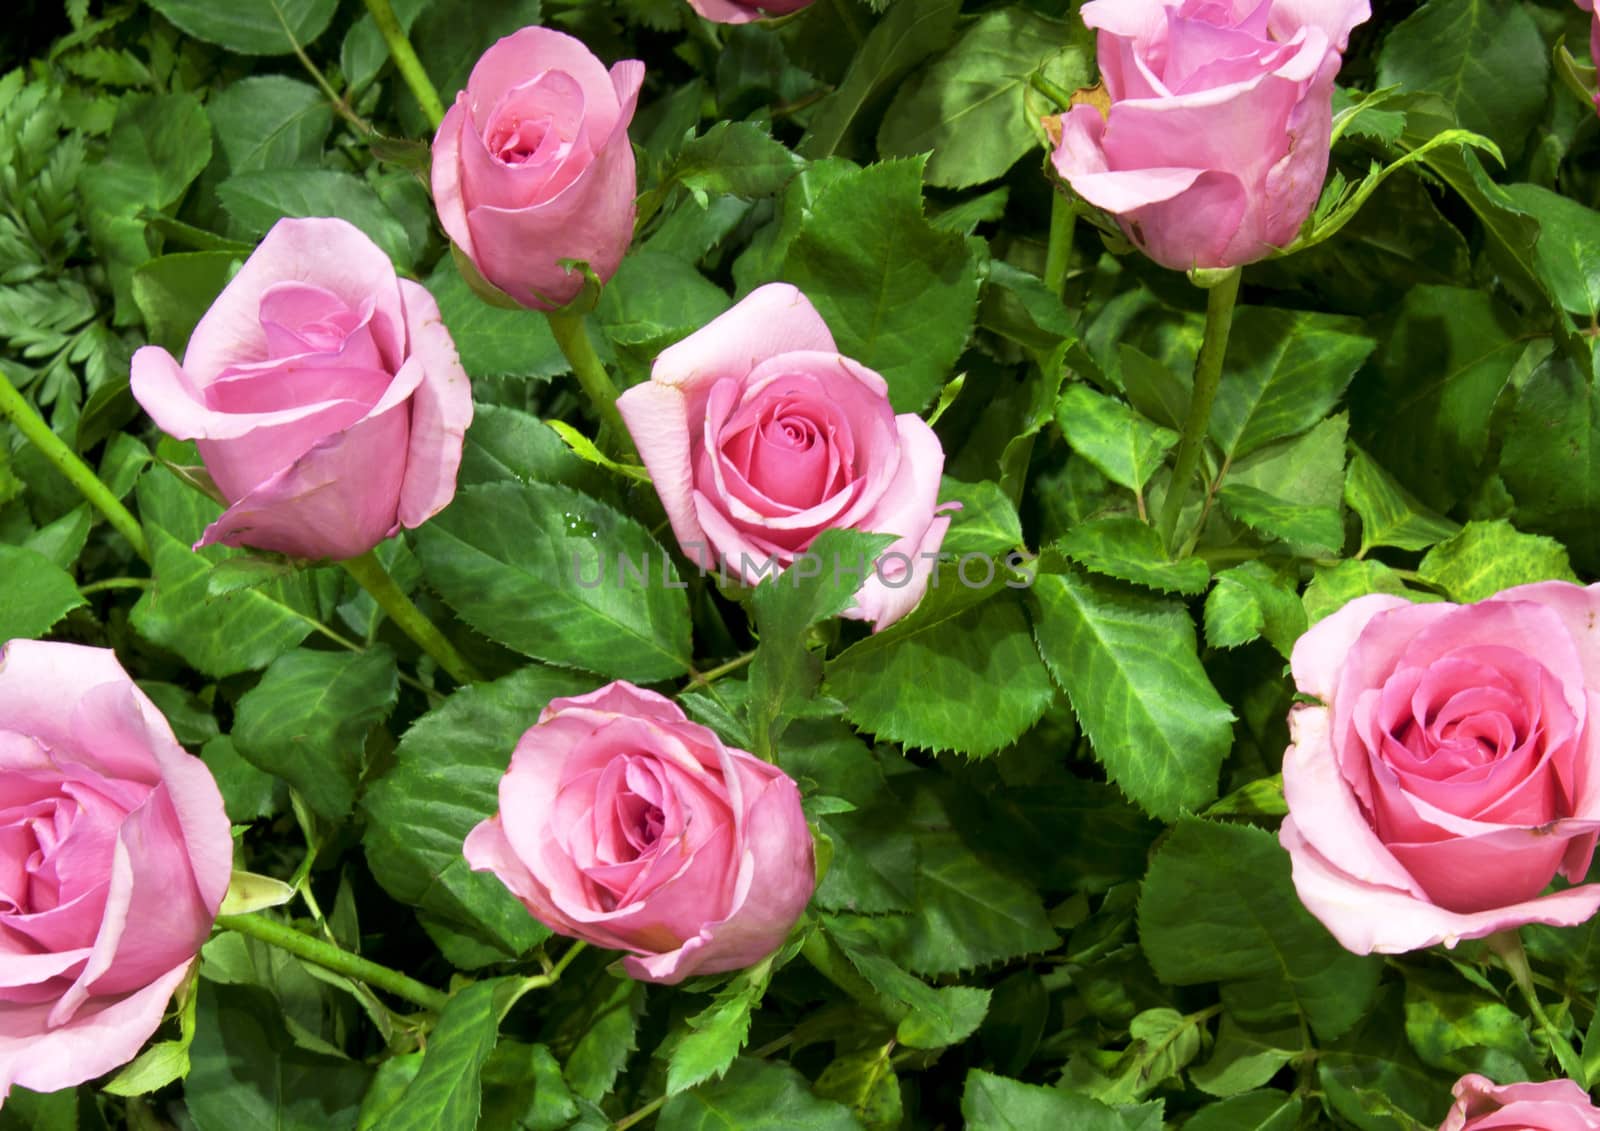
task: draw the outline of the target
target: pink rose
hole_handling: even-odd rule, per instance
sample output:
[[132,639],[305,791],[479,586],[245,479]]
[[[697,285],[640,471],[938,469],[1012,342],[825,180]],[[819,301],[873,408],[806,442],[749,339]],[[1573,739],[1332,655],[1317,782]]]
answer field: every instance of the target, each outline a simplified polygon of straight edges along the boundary
[[[626,391],[617,402],[685,553],[704,569],[720,562],[751,585],[758,583],[766,566],[787,567],[826,529],[850,529],[898,536],[866,577],[847,616],[872,621],[879,630],[909,612],[923,595],[950,519],[936,514],[944,451],[932,429],[915,414],[893,414],[883,377],[839,353],[820,315],[794,286],[773,284],[757,288],[739,304],[657,357],[650,380]],[[820,569],[847,571],[867,563],[827,562]]]
[[[1600,10],[1597,10],[1593,0],[1576,0],[1579,7],[1592,13],[1590,32],[1590,49],[1591,57],[1597,69],[1600,69]],[[1596,89],[1593,99],[1597,111],[1600,111],[1600,89]]]
[[68,644],[14,640],[0,649],[0,1102],[13,1084],[44,1093],[72,1086],[129,1062],[159,1026],[170,998],[189,972],[230,883],[232,840],[221,797],[206,765],[181,749],[165,719],[122,669],[111,651]]
[[725,0],[689,0],[690,4],[699,15],[715,22],[730,24],[741,24],[764,18],[786,15],[803,9],[811,4],[812,0]]
[[1081,8],[1085,24],[1098,30],[1097,55],[1110,106],[1108,116],[1091,104],[1078,105],[1062,118],[1062,138],[1052,157],[1057,170],[1085,200],[1115,215],[1128,238],[1156,262],[1173,269],[1229,267],[1256,261],[1293,241],[1321,193],[1328,161],[1333,86],[1350,30],[1371,16],[1367,0],[1092,0]]
[[1314,626],[1295,644],[1291,664],[1297,687],[1323,704],[1295,706],[1290,717],[1293,744],[1285,754],[1282,779],[1289,812],[1280,831],[1301,900],[1347,949],[1397,953],[1489,934],[1531,922],[1575,926],[1600,909],[1600,884],[1539,895],[1557,872],[1576,884],[1585,877],[1600,829],[1600,723],[1591,726],[1589,711],[1600,713],[1600,587],[1548,582],[1509,589],[1475,605],[1413,604],[1385,594],[1358,598]]
[[620,680],[587,695],[553,700],[519,741],[499,788],[500,810],[469,833],[463,851],[473,870],[493,871],[539,920],[556,932],[629,953],[623,965],[634,978],[661,983],[750,966],[778,949],[803,911],[814,887],[813,845],[796,784],[781,771],[742,750],[730,749],[708,728],[689,722],[674,702]]
[[416,527],[450,503],[472,405],[470,385],[433,297],[420,284],[398,278],[388,258],[357,228],[339,219],[284,219],[274,227],[194,329],[181,366],[163,348],[143,346],[132,360],[132,393],[158,425],[175,438],[197,440],[202,459],[229,506],[196,543],[254,547],[308,559],[357,557],[404,527]]
[[432,189],[441,223],[449,236],[485,278],[524,306],[547,311],[567,304],[582,290],[584,276],[559,264],[562,259],[585,261],[602,282],[611,279],[632,239],[636,189],[635,159],[627,131],[646,69],[643,63],[628,59],[608,70],[577,38],[545,28],[528,27],[497,41],[477,62],[467,84],[445,116],[433,142]]
[[1481,1075],[1469,1074],[1461,1078],[1452,1090],[1456,1100],[1439,1131],[1600,1131],[1600,1110],[1594,1107],[1587,1092],[1571,1080],[1497,1085]]

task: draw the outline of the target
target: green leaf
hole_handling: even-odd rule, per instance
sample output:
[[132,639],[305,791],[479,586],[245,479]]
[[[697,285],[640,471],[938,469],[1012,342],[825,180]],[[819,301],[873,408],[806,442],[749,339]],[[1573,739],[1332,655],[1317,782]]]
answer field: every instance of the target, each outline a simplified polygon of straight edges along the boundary
[[902,157],[931,152],[925,175],[929,184],[950,188],[963,188],[1000,178],[1036,144],[1023,104],[1030,74],[1057,56],[1066,90],[1089,85],[1090,70],[1086,55],[1079,46],[1063,46],[1069,37],[1066,25],[1036,15],[1020,7],[1008,7],[982,14],[948,52],[900,90],[885,116],[878,138],[878,149],[885,157]]
[[237,703],[232,737],[238,752],[257,767],[285,779],[317,813],[337,822],[351,810],[364,764],[364,747],[368,732],[391,712],[398,694],[398,674],[393,654],[383,645],[358,653],[298,649],[274,660],[255,687]]
[[1290,877],[1288,857],[1272,835],[1249,826],[1219,824],[1183,817],[1155,855],[1142,890],[1139,907],[1140,943],[1161,980],[1179,986],[1221,981],[1224,1004],[1236,1020],[1257,1024],[1301,1014],[1320,1037],[1331,1039],[1348,1030],[1371,1006],[1384,963],[1376,956],[1356,956],[1344,950],[1300,904]]
[[1170,820],[1185,808],[1195,809],[1215,798],[1219,766],[1231,746],[1233,717],[1198,662],[1193,622],[1183,606],[1072,573],[1039,575],[1032,590],[1037,645],[1056,680],[1067,693],[1083,729],[1112,781],[1151,815]]
[[[753,753],[770,760],[774,757],[785,719],[813,699],[821,677],[821,661],[807,649],[806,638],[809,627],[843,612],[852,605],[862,578],[869,576],[879,553],[895,540],[893,535],[833,530],[823,532],[810,547],[807,558],[779,575],[765,579],[751,595],[759,646],[749,674],[749,709]],[[814,575],[800,564],[817,566]]]
[[[22,1087],[13,1085],[5,1107],[0,1114],[0,1127],[7,1131],[79,1131],[79,1093],[77,1088],[67,1088],[51,1093],[36,1093]],[[84,1103],[92,1105],[93,1099],[86,1093]]]
[[279,220],[286,217],[338,216],[360,229],[398,265],[410,265],[416,253],[406,229],[369,183],[350,173],[326,169],[257,169],[234,174],[216,186],[216,196],[230,216],[255,236],[263,235]]
[[1546,99],[1549,70],[1548,50],[1536,22],[1523,5],[1505,0],[1432,0],[1388,32],[1378,56],[1378,86],[1398,85],[1409,91],[1428,91],[1440,95],[1453,110],[1459,125],[1491,137],[1511,154],[1521,151]]
[[227,251],[204,251],[164,255],[143,263],[132,272],[131,294],[144,320],[152,343],[162,346],[177,357],[181,357],[194,328],[230,279],[239,257]]
[[473,1131],[478,1126],[482,1097],[481,1072],[497,1041],[500,1015],[518,979],[506,978],[476,982],[453,994],[430,1033],[418,1071],[381,1125],[385,1131]]
[[1197,594],[1205,591],[1211,579],[1210,570],[1202,559],[1190,557],[1175,561],[1169,559],[1156,531],[1147,523],[1128,516],[1110,516],[1074,525],[1054,546],[1087,570],[1165,592]]
[[324,96],[312,85],[280,75],[258,75],[242,79],[218,91],[206,108],[231,172],[316,167],[333,120],[333,109]]
[[1405,985],[1405,1028],[1408,1041],[1424,1062],[1457,1074],[1493,1072],[1495,1080],[1513,1080],[1540,1073],[1544,1055],[1530,1037],[1527,1022],[1505,1004],[1449,972],[1409,970]]
[[1280,576],[1262,562],[1250,561],[1220,572],[1203,608],[1206,641],[1212,648],[1233,648],[1263,636],[1287,659],[1295,642],[1308,626],[1306,613],[1291,579]]
[[1332,1112],[1363,1131],[1432,1131],[1456,1074],[1431,1070],[1419,1061],[1406,1039],[1400,985],[1393,985],[1380,997],[1378,1006],[1362,1024],[1332,1046],[1317,1050],[1317,1077]]
[[941,1048],[964,1041],[982,1022],[989,1004],[990,991],[973,987],[951,986],[936,989],[908,973],[877,949],[870,936],[833,922],[828,925],[828,932],[854,967],[875,990],[891,1001],[904,1006],[909,1010],[897,1023],[896,1041],[914,1048],[931,1049]]
[[230,737],[222,736],[207,741],[199,753],[222,793],[228,818],[235,824],[246,824],[276,812],[286,805],[286,786],[282,782],[257,768],[239,755]]
[[1158,1086],[1179,1076],[1201,1049],[1205,1012],[1187,1015],[1169,1007],[1161,1006],[1140,1011],[1128,1023],[1130,1043],[1111,1064],[1103,1068],[1082,1057],[1072,1057],[1063,1073],[1062,1085],[1106,1103],[1125,1104],[1140,1101]]
[[1119,1109],[1092,1099],[1058,1089],[1027,1084],[973,1068],[967,1074],[960,1108],[968,1131],[1037,1131],[1044,1128],[1070,1128],[1074,1131],[1161,1131],[1163,1102],[1158,1100]]
[[874,1131],[883,1131],[901,1127],[904,1121],[904,1104],[900,1084],[890,1055],[895,1046],[892,1042],[878,1047],[871,1047],[837,1056],[821,1073],[813,1085],[814,1094],[846,1104],[861,1122]]
[[[975,320],[979,288],[977,264],[962,236],[935,229],[923,215],[921,161],[890,161],[842,176],[822,192],[789,249],[781,275],[804,291],[825,319],[842,353],[879,372],[888,383],[890,398],[897,412],[919,411],[937,394],[966,344]],[[945,8],[948,0],[932,0],[918,9]]]
[[1001,557],[1024,544],[1023,531],[1016,507],[1000,486],[991,479],[969,484],[944,476],[938,495],[941,502],[957,502],[961,507],[953,513],[951,524],[940,547],[941,553],[959,556],[971,553],[981,553]]
[[547,1046],[502,1038],[482,1070],[483,1108],[479,1126],[486,1128],[517,1128],[529,1131],[558,1131],[572,1123],[578,1116],[578,1107],[562,1075],[560,1066]]
[[1532,530],[1555,537],[1565,543],[1576,565],[1587,574],[1600,568],[1600,525],[1594,520],[1600,511],[1600,353],[1577,362],[1565,349],[1558,349],[1528,375],[1507,418],[1499,473],[1516,501],[1516,522]]
[[1362,519],[1361,554],[1375,547],[1388,546],[1406,550],[1423,550],[1452,536],[1460,529],[1459,525],[1435,513],[1417,500],[1387,472],[1359,448],[1352,445],[1350,462],[1344,492],[1344,499]]
[[772,961],[770,957],[737,974],[716,996],[710,1005],[687,1021],[688,1032],[674,1045],[667,1067],[666,1094],[671,1096],[726,1072],[748,1040],[752,1012],[760,1005],[772,973]]
[[792,1068],[741,1057],[722,1079],[672,1096],[661,1109],[656,1125],[659,1131],[860,1131],[861,1125],[843,1105],[813,1096],[804,1078]]
[[514,958],[547,934],[494,876],[469,871],[461,846],[471,829],[498,810],[498,786],[516,742],[553,697],[576,695],[593,689],[592,678],[531,665],[500,681],[463,688],[411,726],[394,752],[395,766],[369,788],[362,803],[368,819],[363,837],[368,862],[377,881],[394,897],[473,933]]
[[900,621],[849,648],[825,665],[825,692],[844,701],[850,722],[882,738],[924,748],[986,756],[1012,743],[1044,714],[1055,692],[1031,642],[1028,622],[1018,597],[1006,591],[984,600],[984,591],[966,588],[956,568],[946,567],[935,571],[934,582],[916,609]]
[[1519,532],[1504,520],[1468,522],[1457,535],[1431,549],[1417,568],[1421,579],[1444,588],[1452,600],[1462,603],[1479,601],[1512,586],[1550,579],[1576,581],[1564,548],[1551,538]]
[[595,317],[609,339],[618,345],[654,353],[697,330],[725,311],[730,304],[727,295],[686,260],[657,251],[641,250],[627,256],[603,291]]
[[1261,1029],[1242,1026],[1226,1012],[1222,1018],[1211,1057],[1207,1062],[1190,1070],[1190,1078],[1196,1087],[1214,1096],[1228,1097],[1251,1091],[1265,1084],[1304,1047],[1303,1036],[1298,1024],[1276,1029]]
[[1056,418],[1069,445],[1111,480],[1136,492],[1141,491],[1178,439],[1177,433],[1152,423],[1121,402],[1097,392],[1082,384],[1073,384],[1061,395]]
[[12,639],[34,639],[42,636],[71,610],[86,603],[71,575],[40,554],[24,547],[0,544],[0,575],[6,579],[0,590],[0,642]]
[[148,640],[176,652],[200,672],[218,677],[261,668],[300,643],[314,626],[315,582],[305,570],[292,578],[214,598],[209,596],[208,583],[214,564],[239,554],[216,545],[194,554],[188,548],[221,512],[219,505],[181,484],[171,472],[160,467],[147,470],[138,484],[139,509],[153,552],[153,583],[134,606],[130,618],[133,627]]
[[605,675],[650,682],[688,671],[690,648],[687,600],[670,557],[641,525],[605,504],[566,488],[546,484],[501,482],[459,490],[451,506],[417,532],[416,547],[427,578],[463,620],[491,638],[534,658],[581,667]]
[[1539,220],[1540,232],[1535,252],[1535,261],[1542,277],[1558,303],[1569,312],[1592,320],[1600,309],[1600,212],[1535,184],[1514,184],[1506,187],[1506,193],[1517,207]]
[[[388,49],[370,13],[364,13],[351,26],[340,47],[340,68],[350,88],[347,98],[353,100],[355,95],[371,83],[390,60]],[[396,0],[391,6],[401,27],[408,34],[414,25],[419,14],[431,4],[433,0]]]
[[1338,554],[1344,539],[1343,525],[1338,511],[1332,508],[1301,505],[1286,501],[1256,487],[1228,482],[1220,490],[1219,500],[1226,511],[1253,530],[1269,538],[1283,541],[1295,549],[1315,554]]
[[272,1128],[276,1131],[352,1131],[372,1070],[357,1062],[309,1051],[296,1045],[280,1019],[281,1010],[274,998],[262,989],[246,986],[219,987],[203,979],[199,984],[196,1034],[190,1051],[192,1067],[185,1086],[185,1106],[198,1131],[238,1131],[242,1127]]
[[601,972],[612,955],[598,955],[568,973],[562,982],[562,992],[546,1005],[554,1022],[548,1038],[553,1052],[565,1063],[565,1078],[576,1096],[598,1103],[611,1089],[637,1047],[636,1036],[645,1005],[645,985],[622,976]]
[[1358,320],[1333,315],[1258,307],[1240,307],[1236,312],[1224,364],[1227,377],[1221,384],[1211,415],[1210,434],[1228,458],[1239,459],[1273,441],[1301,434],[1325,418],[1376,344],[1361,332]]
[[546,422],[519,410],[502,406],[475,404],[473,420],[466,435],[458,483],[462,487],[484,483],[533,480],[559,484],[581,490],[598,482],[593,471]]
[[1485,291],[1454,287],[1418,286],[1406,294],[1393,327],[1373,361],[1382,380],[1374,384],[1353,411],[1358,433],[1372,456],[1418,496],[1425,505],[1447,511],[1476,484],[1477,472],[1489,447],[1489,425],[1494,408],[1526,343],[1510,310]]
[[1239,1095],[1201,1109],[1185,1125],[1186,1131],[1293,1131],[1299,1124],[1302,1102],[1301,1097],[1273,1089],[1263,1089]]
[[1317,565],[1302,598],[1308,625],[1315,623],[1357,597],[1375,593],[1385,593],[1406,597],[1414,601],[1426,599],[1425,593],[1407,589],[1401,576],[1388,566],[1379,561],[1348,559],[1333,566]]
[[773,139],[767,129],[757,123],[724,120],[716,123],[703,134],[685,143],[666,179],[675,179],[695,192],[752,199],[776,195],[794,176],[805,163],[780,142]]
[[187,34],[244,55],[279,55],[292,53],[296,45],[306,46],[316,39],[329,24],[337,6],[337,0],[232,0],[220,4],[210,0],[150,0],[151,6]]
[[901,3],[873,28],[852,58],[848,72],[834,92],[818,106],[799,148],[804,156],[815,159],[836,154],[858,116],[865,117],[867,108],[888,98],[920,62],[949,44],[960,13],[960,0],[921,0],[917,3]]
[[462,278],[452,256],[443,256],[425,283],[440,306],[441,315],[457,347],[463,367],[474,378],[507,377],[547,378],[568,372],[570,368],[541,313],[521,308],[511,309],[493,306],[478,298]]

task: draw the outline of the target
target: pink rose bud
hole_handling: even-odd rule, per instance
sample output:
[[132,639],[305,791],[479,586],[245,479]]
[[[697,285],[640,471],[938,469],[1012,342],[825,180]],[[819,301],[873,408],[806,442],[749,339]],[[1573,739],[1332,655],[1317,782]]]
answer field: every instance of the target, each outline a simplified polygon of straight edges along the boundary
[[400,530],[418,526],[450,503],[472,408],[470,384],[434,300],[423,286],[398,278],[388,258],[368,237],[342,219],[284,219],[275,226],[197,325],[180,366],[165,349],[146,346],[132,360],[132,394],[161,428],[178,439],[196,439],[202,459],[229,506],[195,545],[247,546],[310,559],[355,558]]
[[673,701],[620,680],[587,695],[552,701],[518,743],[499,787],[499,811],[470,832],[463,851],[473,870],[493,871],[535,917],[558,933],[627,953],[623,966],[635,979],[663,983],[750,966],[778,949],[803,911],[814,887],[813,845],[796,784],[779,769],[722,742],[712,730],[689,721]]
[[[1579,7],[1592,13],[1590,28],[1590,54],[1596,68],[1600,71],[1600,10],[1596,6],[1593,0],[1576,0]],[[1597,89],[1593,97],[1596,110],[1600,112],[1600,89]]]
[[547,311],[568,304],[584,286],[584,275],[561,265],[561,260],[584,261],[602,282],[611,279],[632,239],[636,189],[635,160],[628,132],[645,71],[643,62],[621,61],[609,70],[576,38],[547,28],[528,27],[498,41],[478,60],[465,87],[444,117],[433,143],[432,189],[440,220],[448,235],[488,281],[524,306]]
[[689,0],[690,5],[702,17],[715,22],[729,24],[741,24],[764,18],[780,16],[799,11],[810,5],[814,0],[728,0]]
[[1057,170],[1086,201],[1115,215],[1128,238],[1154,260],[1172,269],[1233,267],[1260,259],[1292,242],[1320,196],[1328,162],[1333,86],[1351,28],[1371,17],[1368,0],[1092,0],[1081,8],[1085,25],[1098,29],[1097,56],[1110,107],[1107,115],[1091,104],[1076,105],[1062,119],[1062,137],[1052,157]]
[[1461,1078],[1452,1090],[1456,1100],[1439,1131],[1600,1131],[1600,1110],[1592,1105],[1588,1093],[1572,1080],[1497,1085],[1482,1075],[1470,1074]]
[[233,843],[221,796],[206,765],[180,748],[166,720],[121,668],[111,650],[16,639],[0,649],[0,1103],[13,1085],[48,1093],[94,1078],[130,1061],[160,1025],[170,998],[189,972],[229,886]]
[[1566,926],[1582,923],[1600,909],[1600,883],[1540,895],[1557,873],[1576,885],[1585,878],[1600,830],[1600,720],[1587,717],[1600,706],[1600,587],[1547,582],[1511,588],[1475,605],[1418,604],[1384,594],[1358,598],[1311,628],[1295,645],[1290,663],[1298,690],[1322,702],[1293,708],[1282,779],[1289,812],[1280,830],[1300,899],[1345,947],[1357,953],[1398,953],[1485,935],[1533,922]]
[[915,414],[893,414],[883,377],[839,353],[825,323],[803,294],[786,283],[760,287],[727,312],[658,356],[649,381],[628,389],[617,402],[685,554],[706,570],[718,565],[754,586],[766,572],[791,565],[825,529],[857,530],[898,536],[877,562],[811,562],[810,568],[862,575],[855,606],[843,615],[885,627],[909,612],[923,595],[951,519],[936,513],[944,453],[935,432]]

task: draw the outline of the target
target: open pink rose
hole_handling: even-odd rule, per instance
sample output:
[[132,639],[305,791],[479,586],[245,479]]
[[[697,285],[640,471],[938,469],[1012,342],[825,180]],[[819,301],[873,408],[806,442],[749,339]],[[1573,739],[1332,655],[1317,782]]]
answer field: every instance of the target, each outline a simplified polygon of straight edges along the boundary
[[798,11],[810,5],[814,0],[711,0],[688,0],[698,15],[715,22],[730,24],[741,24],[760,19],[784,15]]
[[176,439],[195,439],[207,470],[230,505],[196,543],[247,546],[312,559],[355,558],[404,527],[416,527],[450,503],[472,408],[470,384],[435,302],[424,287],[398,277],[386,255],[354,226],[340,219],[283,219],[273,228],[197,325],[180,365],[166,350],[147,345],[132,360],[132,393],[157,424]]
[[98,1076],[131,1060],[160,1025],[167,1003],[188,972],[211,927],[229,883],[233,843],[220,794],[204,763],[180,749],[166,720],[124,672],[111,651],[68,644],[14,640],[0,649],[0,1102],[14,1085],[49,1093]]
[[1333,85],[1351,29],[1371,16],[1368,0],[1092,0],[1081,8],[1083,21],[1098,31],[1097,56],[1110,107],[1107,116],[1091,104],[1078,105],[1062,118],[1062,136],[1053,156],[1055,168],[1085,200],[1113,214],[1131,241],[1158,263],[1173,269],[1232,267],[1260,259],[1292,242],[1320,195],[1328,163]]
[[1591,1104],[1589,1095],[1581,1086],[1570,1080],[1498,1085],[1481,1075],[1469,1074],[1461,1078],[1452,1090],[1456,1100],[1439,1131],[1600,1131],[1600,1110]]
[[795,287],[783,283],[760,287],[727,312],[658,356],[649,381],[627,390],[617,402],[685,553],[704,569],[721,564],[749,584],[757,584],[765,570],[790,566],[825,529],[848,529],[899,536],[873,567],[872,563],[810,563],[821,570],[860,570],[866,576],[847,615],[883,628],[913,609],[925,590],[950,520],[936,513],[944,453],[934,430],[914,414],[893,414],[883,377],[839,353],[821,316]]
[[1297,687],[1323,704],[1295,706],[1290,717],[1293,744],[1285,754],[1282,779],[1289,812],[1280,831],[1301,900],[1344,946],[1357,953],[1397,953],[1489,934],[1531,922],[1575,926],[1600,909],[1600,883],[1540,895],[1557,873],[1578,884],[1587,872],[1600,830],[1600,720],[1600,638],[1600,587],[1550,581],[1509,589],[1475,605],[1420,604],[1381,594],[1359,598],[1311,628],[1294,646],[1291,664]]
[[487,280],[526,307],[547,310],[567,304],[583,289],[583,275],[560,265],[563,259],[585,261],[602,282],[611,279],[633,237],[636,162],[627,132],[645,73],[643,62],[621,61],[609,70],[577,38],[549,29],[531,26],[499,40],[484,53],[440,125],[432,146],[432,187],[439,218],[448,235]]
[[806,906],[814,886],[813,844],[795,783],[780,770],[741,750],[729,748],[708,728],[690,722],[672,701],[620,680],[587,695],[553,700],[519,742],[499,788],[499,812],[469,833],[463,851],[473,870],[492,870],[540,921],[559,933],[628,953],[623,966],[635,978],[660,983],[751,966],[779,948]]

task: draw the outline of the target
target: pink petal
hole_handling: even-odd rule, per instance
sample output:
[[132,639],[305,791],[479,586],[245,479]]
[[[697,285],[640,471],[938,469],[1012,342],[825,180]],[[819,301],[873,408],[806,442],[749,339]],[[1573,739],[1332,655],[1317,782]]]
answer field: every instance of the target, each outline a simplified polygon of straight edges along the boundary
[[411,400],[410,434],[397,518],[404,527],[415,528],[447,506],[454,496],[466,429],[473,417],[471,385],[435,300],[425,288],[408,280],[400,281],[411,354],[397,380],[402,385],[410,383],[409,367],[416,366],[421,372]]
[[683,553],[702,568],[708,568],[715,561],[707,544],[707,536],[695,516],[693,472],[687,399],[682,391],[651,380],[629,388],[617,399],[618,408],[653,482]]

